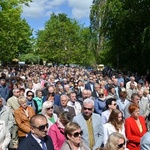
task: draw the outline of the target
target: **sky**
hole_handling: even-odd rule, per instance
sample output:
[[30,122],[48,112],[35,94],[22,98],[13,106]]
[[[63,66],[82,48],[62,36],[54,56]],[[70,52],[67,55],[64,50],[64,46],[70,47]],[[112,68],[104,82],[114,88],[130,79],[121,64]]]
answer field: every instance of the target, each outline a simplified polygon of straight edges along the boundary
[[34,28],[34,32],[44,29],[44,26],[45,22],[49,20],[51,14],[53,13],[57,14],[59,13],[63,13],[67,14],[69,18],[72,18],[77,20],[80,24],[84,24],[84,26],[89,26],[90,22],[89,17],[90,9],[93,0],[33,0],[31,1],[33,2],[29,3],[30,7],[26,6],[23,6],[23,9],[22,18],[25,18],[33,30]]

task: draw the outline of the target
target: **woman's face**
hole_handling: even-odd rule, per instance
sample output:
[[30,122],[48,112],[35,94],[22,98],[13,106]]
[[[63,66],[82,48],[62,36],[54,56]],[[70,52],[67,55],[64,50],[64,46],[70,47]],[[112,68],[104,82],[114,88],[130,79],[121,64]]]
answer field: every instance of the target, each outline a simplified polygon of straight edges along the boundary
[[37,97],[41,98],[42,96],[42,92],[40,90],[37,94]]
[[49,96],[48,99],[48,101],[53,102],[54,102],[54,96]]
[[69,139],[71,142],[72,143],[77,146],[81,141],[81,137],[83,133],[80,128],[71,133],[71,135],[67,134],[69,135],[67,135]]
[[50,106],[46,108],[46,111],[47,115],[51,115],[53,112],[53,106]]
[[118,120],[119,122],[122,121],[123,115],[122,117],[122,113],[119,113],[118,116]]
[[23,109],[26,109],[27,107],[27,102],[21,102],[20,105]]
[[139,108],[137,109],[131,114],[134,118],[138,118],[139,116],[139,112],[140,114]]
[[116,93],[115,92],[115,88],[112,88],[111,91],[112,94]]
[[118,150],[125,150],[125,140],[120,138],[118,141]]

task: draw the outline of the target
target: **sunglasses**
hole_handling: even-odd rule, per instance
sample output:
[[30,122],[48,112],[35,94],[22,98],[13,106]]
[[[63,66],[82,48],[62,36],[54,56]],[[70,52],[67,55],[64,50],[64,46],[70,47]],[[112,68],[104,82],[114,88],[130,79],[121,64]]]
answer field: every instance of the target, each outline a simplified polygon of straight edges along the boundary
[[46,108],[48,110],[53,109],[53,105],[52,107]]
[[93,108],[89,108],[83,107],[84,110],[87,110],[92,111]]
[[118,104],[114,103],[115,104],[111,104],[115,106]]
[[83,131],[79,131],[81,132],[76,132],[72,135],[76,138],[80,136],[78,135],[82,136],[83,135]]
[[125,144],[125,140],[124,143],[122,143],[118,145],[118,149],[122,148]]
[[33,97],[33,95],[28,95],[28,97]]
[[47,129],[48,127],[48,122],[47,124],[39,126],[40,127],[33,126],[33,127],[38,129],[40,131],[44,131],[46,126]]

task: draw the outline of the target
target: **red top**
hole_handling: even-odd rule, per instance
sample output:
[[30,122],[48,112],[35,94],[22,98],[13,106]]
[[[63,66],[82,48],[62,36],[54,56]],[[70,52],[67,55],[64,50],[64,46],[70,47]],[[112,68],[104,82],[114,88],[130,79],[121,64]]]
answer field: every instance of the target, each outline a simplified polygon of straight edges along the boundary
[[127,140],[127,148],[130,150],[140,150],[140,140],[141,138],[147,131],[146,123],[144,117],[140,116],[139,115],[139,119],[142,127],[142,132],[140,132],[139,128],[134,118],[132,117],[127,118],[125,121],[125,131],[128,142]]

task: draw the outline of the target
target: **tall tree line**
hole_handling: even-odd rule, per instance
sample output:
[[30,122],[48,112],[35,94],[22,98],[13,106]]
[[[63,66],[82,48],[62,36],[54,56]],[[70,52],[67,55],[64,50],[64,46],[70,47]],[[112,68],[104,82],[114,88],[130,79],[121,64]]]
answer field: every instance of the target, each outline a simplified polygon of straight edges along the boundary
[[[133,71],[143,72],[150,68],[150,63],[149,59],[150,51],[150,4],[149,0],[132,0],[128,1],[122,0],[108,0],[102,1],[98,0],[94,0],[91,10],[91,27],[92,39],[98,40],[94,43],[98,46],[95,49],[99,46],[99,43],[101,43],[99,50],[100,55],[99,60],[105,64],[109,64],[116,68],[122,68]],[[98,26],[95,26],[95,22],[96,24]]]

